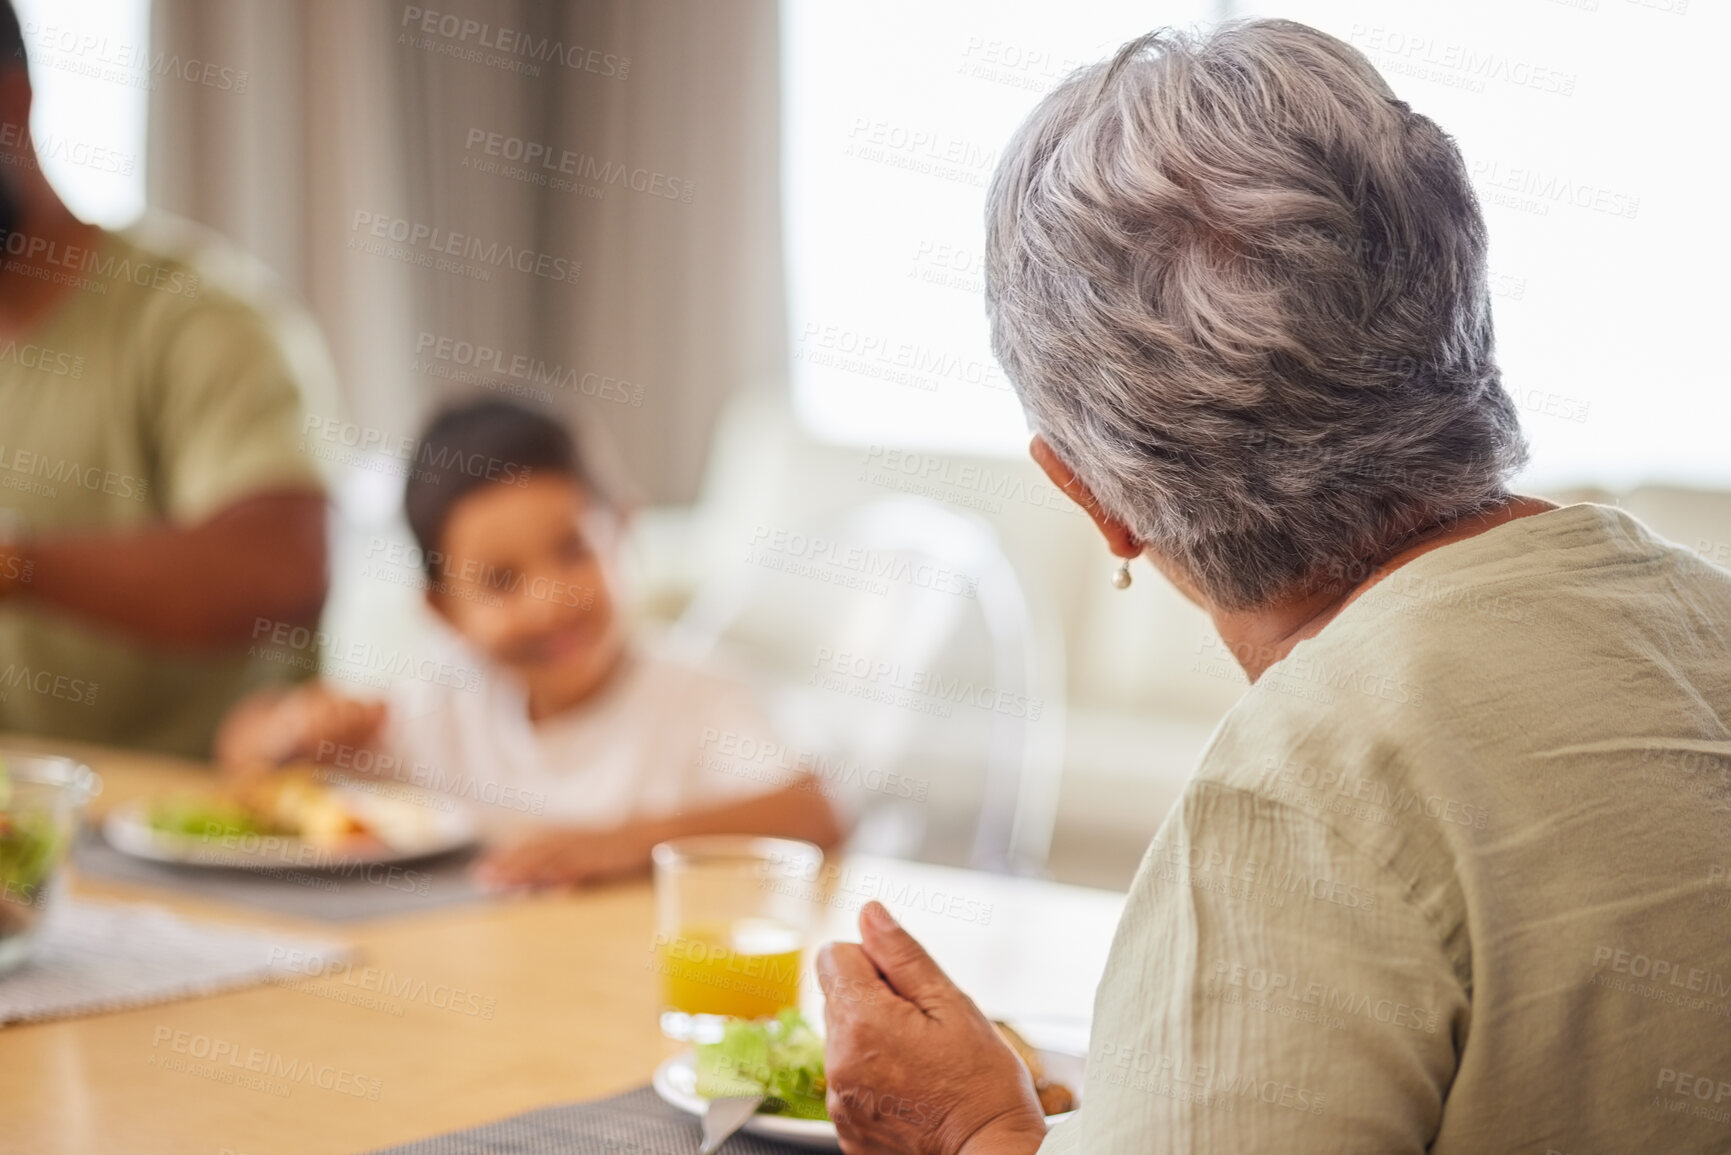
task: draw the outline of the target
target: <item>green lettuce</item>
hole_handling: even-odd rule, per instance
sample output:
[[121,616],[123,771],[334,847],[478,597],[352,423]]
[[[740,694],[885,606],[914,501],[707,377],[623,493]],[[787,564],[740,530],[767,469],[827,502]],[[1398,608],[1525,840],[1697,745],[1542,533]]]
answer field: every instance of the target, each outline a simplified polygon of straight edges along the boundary
[[[34,904],[59,858],[61,839],[53,814],[32,811],[17,813],[0,812],[0,898],[24,905]],[[0,808],[11,804],[12,784],[4,760],[0,760]]]
[[696,1046],[697,1094],[705,1098],[767,1096],[761,1111],[808,1119],[827,1120],[823,1066],[823,1042],[795,1009],[789,1008],[773,1019],[728,1022],[720,1042]]
[[223,799],[193,796],[161,800],[152,805],[146,816],[147,824],[153,829],[162,832],[208,839],[239,835],[269,833],[249,811],[238,804]]

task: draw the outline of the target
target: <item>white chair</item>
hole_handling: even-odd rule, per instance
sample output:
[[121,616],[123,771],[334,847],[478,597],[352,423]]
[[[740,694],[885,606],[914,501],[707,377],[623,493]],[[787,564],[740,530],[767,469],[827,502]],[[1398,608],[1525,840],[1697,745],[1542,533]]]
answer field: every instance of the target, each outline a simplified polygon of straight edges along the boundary
[[[758,525],[742,559],[710,574],[672,631],[671,643],[692,657],[724,650],[768,684],[778,721],[792,741],[876,772],[894,772],[931,784],[924,809],[888,793],[863,792],[857,846],[942,860],[956,856],[942,818],[945,804],[976,811],[964,861],[975,868],[1018,873],[1042,872],[1054,829],[1064,745],[1065,681],[1061,628],[1045,604],[1030,598],[987,521],[920,498],[902,496],[858,502],[788,529]],[[979,789],[970,795],[954,768],[971,761],[980,766]]]

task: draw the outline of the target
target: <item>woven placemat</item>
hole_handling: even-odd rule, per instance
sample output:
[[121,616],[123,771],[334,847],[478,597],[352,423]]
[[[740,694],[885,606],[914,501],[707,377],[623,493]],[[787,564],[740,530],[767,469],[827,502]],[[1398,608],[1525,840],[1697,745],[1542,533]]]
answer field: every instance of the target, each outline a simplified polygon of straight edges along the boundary
[[[649,1086],[608,1099],[545,1108],[463,1131],[437,1136],[376,1152],[372,1155],[695,1155],[701,1143],[700,1120],[663,1102]],[[791,1155],[812,1150],[741,1133],[728,1141],[724,1155]]]
[[41,1020],[124,1009],[213,993],[268,981],[278,974],[292,974],[292,963],[311,957],[337,962],[354,954],[350,948],[334,942],[224,926],[190,919],[150,905],[67,900],[49,911],[28,960],[16,970],[0,976],[0,1023]]
[[476,852],[471,849],[388,867],[317,870],[275,869],[263,871],[200,865],[180,865],[144,860],[117,850],[93,827],[82,830],[74,850],[75,868],[85,876],[157,886],[221,902],[305,918],[339,923],[397,915],[485,899],[486,894],[470,880],[468,868]]

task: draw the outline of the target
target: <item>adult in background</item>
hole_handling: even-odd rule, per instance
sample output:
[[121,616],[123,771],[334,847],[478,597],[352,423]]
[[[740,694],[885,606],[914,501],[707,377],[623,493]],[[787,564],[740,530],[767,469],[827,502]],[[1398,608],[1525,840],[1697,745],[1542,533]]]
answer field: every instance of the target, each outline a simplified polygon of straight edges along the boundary
[[1023,1069],[970,1002],[878,905],[861,916],[862,945],[831,945],[819,962],[828,1000],[828,1101],[846,1152],[1311,1155],[1611,1155],[1731,1151],[1731,967],[1731,577],[1612,507],[1555,505],[1508,492],[1526,449],[1493,355],[1485,228],[1458,149],[1436,125],[1400,101],[1359,51],[1290,21],[1229,24],[1205,38],[1156,34],[1073,76],[1043,101],[1007,149],[989,197],[986,290],[996,350],[1035,428],[1034,457],[1092,518],[1118,558],[1146,558],[1206,611],[1253,685],[1221,725],[1137,872],[1098,992],[1081,1110],[1048,1133]]
[[300,447],[301,387],[329,379],[325,353],[308,321],[260,293],[246,261],[206,240],[157,242],[88,225],[70,212],[40,170],[28,130],[33,95],[21,29],[10,4],[0,0],[0,398],[0,729],[203,755],[227,706],[252,686],[286,675],[290,667],[247,656],[259,620],[314,623],[326,594],[325,502],[320,476]]

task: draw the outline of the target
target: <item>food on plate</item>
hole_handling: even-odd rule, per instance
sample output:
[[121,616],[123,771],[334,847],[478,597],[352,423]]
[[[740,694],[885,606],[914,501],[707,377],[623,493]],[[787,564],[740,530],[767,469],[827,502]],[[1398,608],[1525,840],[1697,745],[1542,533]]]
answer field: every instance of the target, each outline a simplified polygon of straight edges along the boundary
[[283,772],[255,777],[239,787],[243,804],[281,830],[294,833],[303,841],[319,846],[335,846],[372,833],[370,826],[340,792],[318,781],[312,774],[303,772]]
[[166,796],[150,805],[147,820],[152,829],[164,832],[195,837],[221,837],[229,835],[275,833],[273,829],[261,824],[253,813],[231,798],[202,794]]
[[34,811],[15,813],[5,809],[11,805],[12,786],[4,761],[0,759],[0,940],[30,929],[35,922],[44,898],[43,892],[59,857],[61,838],[53,813]]
[[720,1042],[696,1046],[697,1094],[705,1098],[765,1095],[766,1099],[759,1111],[806,1119],[827,1120],[822,1039],[806,1024],[797,1009],[784,1009],[773,1019],[728,1022]]
[[162,798],[149,806],[145,820],[152,829],[166,833],[201,838],[222,838],[237,835],[277,835],[296,838],[319,849],[349,846],[354,840],[376,836],[373,827],[340,791],[323,783],[308,772],[289,771],[258,776],[217,789]]
[[[696,1046],[696,1094],[707,1099],[764,1095],[760,1112],[827,1121],[822,1040],[794,1009],[785,1009],[773,1019],[729,1022],[720,1041]],[[1038,1052],[1005,1023],[993,1024],[1028,1069],[1045,1115],[1057,1115],[1075,1109],[1075,1098],[1070,1088],[1046,1075]]]
[[1049,1078],[1037,1051],[1006,1023],[994,1020],[993,1024],[1002,1038],[1006,1041],[1028,1069],[1044,1114],[1049,1116],[1064,1113],[1074,1109],[1075,1103],[1074,1094],[1066,1085]]

